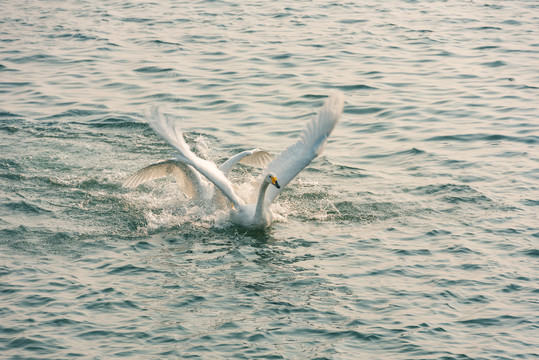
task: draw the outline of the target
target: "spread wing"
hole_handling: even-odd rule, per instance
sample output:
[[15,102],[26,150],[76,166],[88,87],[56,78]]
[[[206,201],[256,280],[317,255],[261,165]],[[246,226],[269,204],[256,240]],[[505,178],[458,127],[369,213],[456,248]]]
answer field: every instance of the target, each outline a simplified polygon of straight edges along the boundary
[[134,188],[143,183],[170,175],[172,175],[183,190],[189,197],[196,198],[200,195],[200,176],[189,166],[177,160],[166,160],[148,166],[138,171],[125,180],[122,185],[128,188]]
[[183,134],[178,124],[162,115],[156,108],[153,108],[149,114],[147,114],[147,118],[152,129],[171,145],[179,152],[178,157],[179,160],[193,167],[210,181],[238,208],[245,204],[234,192],[232,184],[221,170],[212,162],[200,158],[191,151],[183,138]]
[[268,188],[266,198],[271,204],[288,183],[315,158],[323,151],[328,137],[334,128],[342,113],[344,105],[344,95],[340,92],[335,92],[328,98],[319,112],[307,125],[300,135],[298,141],[287,148],[276,157],[273,161],[269,163],[264,173],[272,173],[276,175],[280,185],[280,189],[273,187]]
[[218,167],[227,176],[233,166],[239,162],[239,163],[255,167],[264,168],[274,157],[267,152],[262,150],[256,149],[241,152],[235,155],[230,158],[225,162]]

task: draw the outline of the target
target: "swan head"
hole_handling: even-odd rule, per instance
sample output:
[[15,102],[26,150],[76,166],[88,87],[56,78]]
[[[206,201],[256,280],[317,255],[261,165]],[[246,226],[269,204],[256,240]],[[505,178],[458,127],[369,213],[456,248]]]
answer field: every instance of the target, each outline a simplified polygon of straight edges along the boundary
[[280,189],[280,186],[278,182],[277,177],[273,174],[269,174],[265,177],[265,181],[269,184],[270,184],[274,185],[277,189]]

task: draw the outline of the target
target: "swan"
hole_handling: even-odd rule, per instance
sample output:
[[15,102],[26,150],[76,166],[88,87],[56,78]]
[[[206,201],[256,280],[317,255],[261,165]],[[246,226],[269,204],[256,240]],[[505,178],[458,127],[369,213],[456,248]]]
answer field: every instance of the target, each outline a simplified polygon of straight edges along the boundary
[[[328,137],[334,128],[342,113],[344,105],[344,95],[340,92],[334,92],[325,102],[322,108],[301,132],[297,141],[289,146],[265,166],[255,203],[247,203],[237,194],[231,181],[227,178],[227,174],[232,166],[250,155],[241,153],[234,156],[218,168],[213,162],[200,158],[190,150],[177,123],[162,115],[157,109],[153,108],[147,116],[148,121],[153,130],[178,151],[177,160],[169,160],[144,168],[138,179],[135,173],[132,180],[125,180],[128,186],[153,176],[172,174],[196,197],[196,184],[200,184],[200,174],[210,181],[227,198],[231,205],[230,219],[233,223],[249,229],[259,229],[268,227],[272,223],[273,215],[270,206],[288,183],[315,158],[322,152],[327,142]],[[143,171],[154,166],[153,170]]]
[[[123,182],[122,186],[128,188],[135,188],[140,185],[147,182],[171,175],[173,176],[186,195],[196,201],[202,200],[209,200],[221,194],[214,192],[214,189],[192,166],[188,165],[177,159],[169,159],[152,164],[141,169],[130,176]],[[267,152],[259,149],[254,149],[241,152],[233,156],[218,167],[227,176],[232,168],[239,163],[255,167],[264,168],[274,157]],[[214,199],[214,203],[223,202],[219,199]]]

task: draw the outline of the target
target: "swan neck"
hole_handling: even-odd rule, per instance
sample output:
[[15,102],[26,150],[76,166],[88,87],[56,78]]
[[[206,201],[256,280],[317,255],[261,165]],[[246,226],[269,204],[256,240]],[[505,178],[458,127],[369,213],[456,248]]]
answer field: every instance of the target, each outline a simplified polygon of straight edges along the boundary
[[265,181],[263,181],[260,187],[256,208],[255,215],[254,215],[257,219],[261,217],[264,213],[265,209],[264,204],[265,206],[265,193],[269,185],[269,183]]

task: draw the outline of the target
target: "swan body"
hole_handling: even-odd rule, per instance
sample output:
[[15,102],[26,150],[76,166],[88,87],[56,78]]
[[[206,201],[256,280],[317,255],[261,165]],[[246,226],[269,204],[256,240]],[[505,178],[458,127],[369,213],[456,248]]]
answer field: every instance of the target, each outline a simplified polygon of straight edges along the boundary
[[267,188],[271,183],[275,188],[280,189],[280,186],[275,175],[269,173],[263,180],[260,185],[257,201],[253,204],[246,204],[238,209],[237,210],[233,209],[231,212],[231,221],[241,226],[248,228],[263,228],[269,226],[273,219],[273,214],[270,209],[271,204],[266,201],[265,197]]
[[196,189],[202,182],[201,175],[211,182],[224,195],[231,205],[230,218],[232,222],[247,228],[265,228],[271,224],[273,217],[270,207],[285,186],[304,168],[323,151],[328,138],[340,117],[344,106],[344,95],[339,92],[335,92],[328,98],[319,112],[307,125],[300,135],[298,140],[289,146],[270,162],[264,168],[255,203],[246,203],[236,192],[232,183],[227,177],[228,172],[232,166],[246,158],[248,163],[264,164],[269,158],[263,153],[256,155],[257,150],[253,150],[250,154],[241,153],[234,156],[219,167],[212,162],[196,156],[190,149],[186,143],[181,130],[177,123],[165,117],[154,108],[146,115],[151,128],[178,151],[177,159],[154,164],[137,172],[123,184],[128,187],[133,187],[147,179],[165,176],[171,173],[192,195],[197,196]]

